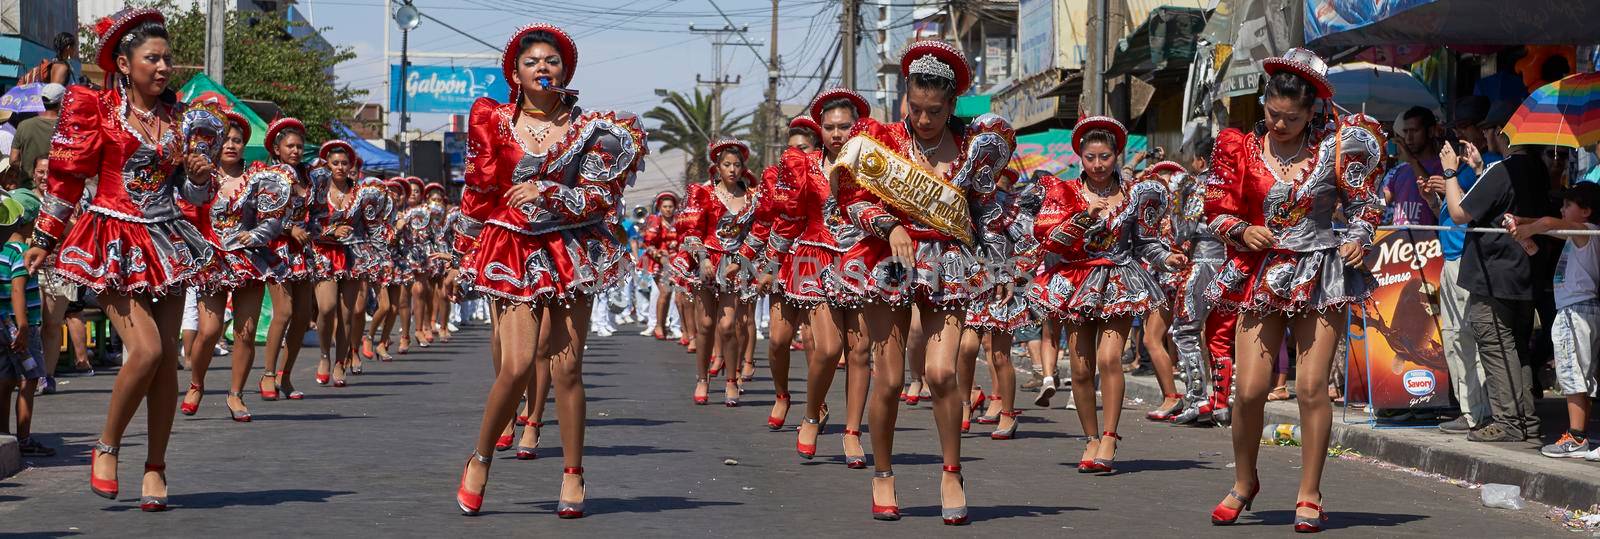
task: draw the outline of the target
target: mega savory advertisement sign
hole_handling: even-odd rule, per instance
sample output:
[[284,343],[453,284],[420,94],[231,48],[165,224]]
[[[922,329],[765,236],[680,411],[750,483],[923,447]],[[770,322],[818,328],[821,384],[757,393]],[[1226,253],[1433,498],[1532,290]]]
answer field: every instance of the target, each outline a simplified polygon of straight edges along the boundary
[[1367,255],[1367,262],[1378,285],[1365,309],[1352,309],[1350,331],[1349,399],[1354,402],[1365,401],[1370,389],[1372,407],[1380,409],[1412,409],[1449,407],[1451,388],[1438,321],[1440,294],[1439,282],[1443,264],[1438,236],[1434,231],[1379,231],[1373,248]]

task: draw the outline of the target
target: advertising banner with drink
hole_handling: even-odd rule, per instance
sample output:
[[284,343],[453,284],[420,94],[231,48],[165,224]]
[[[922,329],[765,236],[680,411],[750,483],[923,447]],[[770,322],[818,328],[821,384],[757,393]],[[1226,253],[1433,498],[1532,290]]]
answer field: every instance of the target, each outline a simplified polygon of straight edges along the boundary
[[1378,285],[1366,307],[1364,322],[1360,309],[1352,309],[1350,327],[1350,357],[1347,400],[1361,402],[1371,395],[1370,404],[1377,409],[1417,409],[1449,407],[1451,387],[1438,322],[1440,294],[1439,280],[1443,266],[1440,244],[1436,232],[1415,230],[1387,230],[1378,232],[1367,262]]

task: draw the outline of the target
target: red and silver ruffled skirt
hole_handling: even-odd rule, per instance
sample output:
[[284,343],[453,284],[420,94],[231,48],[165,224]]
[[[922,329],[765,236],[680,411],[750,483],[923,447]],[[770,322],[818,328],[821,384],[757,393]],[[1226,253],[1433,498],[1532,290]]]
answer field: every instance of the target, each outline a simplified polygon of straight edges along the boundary
[[94,212],[86,212],[81,215],[59,248],[56,263],[56,273],[60,277],[99,292],[112,291],[124,294],[151,294],[160,295],[186,288],[200,271],[209,264],[214,255],[211,245],[189,221],[178,219],[154,223],[136,223]]
[[965,310],[970,303],[988,300],[995,285],[983,261],[964,245],[953,241],[916,241],[914,267],[908,270],[899,264],[891,264],[892,253],[888,241],[875,237],[868,237],[861,240],[841,255],[837,270],[839,290],[843,297],[860,298],[865,301],[893,304],[906,304],[914,301],[920,304],[942,310]]
[[1167,300],[1162,288],[1148,272],[1136,262],[1125,265],[1108,263],[1073,262],[1054,264],[1036,278],[1028,290],[1029,299],[1047,316],[1060,320],[1079,322],[1139,314],[1167,305]]
[[539,305],[566,301],[603,291],[616,284],[629,269],[624,261],[624,249],[602,224],[534,235],[520,233],[491,223],[483,228],[473,252],[462,260],[460,279],[465,289],[503,300]]
[[273,253],[284,267],[284,271],[280,274],[270,278],[270,282],[278,282],[297,281],[309,279],[313,276],[314,256],[306,246],[296,241],[286,233],[268,242]]
[[1346,266],[1337,254],[1337,247],[1309,252],[1274,251],[1237,253],[1219,269],[1216,277],[1206,289],[1206,297],[1216,308],[1232,312],[1245,311],[1263,313],[1301,314],[1309,312],[1323,312],[1365,302],[1378,284],[1369,271]]

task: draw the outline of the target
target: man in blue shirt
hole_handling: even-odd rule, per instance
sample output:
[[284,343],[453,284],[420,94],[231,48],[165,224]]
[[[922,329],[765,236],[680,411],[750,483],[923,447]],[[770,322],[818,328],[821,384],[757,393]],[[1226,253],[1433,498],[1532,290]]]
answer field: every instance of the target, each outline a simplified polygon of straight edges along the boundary
[[[1484,372],[1477,356],[1476,342],[1471,332],[1462,332],[1468,292],[1457,284],[1465,235],[1461,230],[1438,232],[1444,263],[1440,279],[1440,330],[1453,391],[1460,406],[1461,416],[1439,426],[1446,433],[1462,434],[1487,423],[1490,417],[1490,409],[1484,386]],[[1456,107],[1454,129],[1460,140],[1454,143],[1462,152],[1461,162],[1453,167],[1457,171],[1455,180],[1464,192],[1470,190],[1482,169],[1502,159],[1499,129],[1505,121],[1489,117],[1491,105],[1488,99],[1481,96],[1469,96],[1461,100]],[[1438,223],[1443,226],[1457,226],[1447,208],[1439,208]],[[1442,193],[1429,192],[1426,196],[1442,196]],[[1478,148],[1487,148],[1481,155]]]

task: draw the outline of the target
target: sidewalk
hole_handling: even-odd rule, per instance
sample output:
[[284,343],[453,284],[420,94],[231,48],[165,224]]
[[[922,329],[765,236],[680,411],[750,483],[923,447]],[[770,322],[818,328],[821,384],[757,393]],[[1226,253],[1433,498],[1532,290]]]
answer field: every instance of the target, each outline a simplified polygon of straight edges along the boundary
[[[1552,459],[1541,455],[1535,442],[1509,443],[1484,443],[1467,441],[1464,435],[1450,435],[1433,428],[1395,428],[1375,429],[1365,423],[1367,416],[1354,409],[1345,417],[1342,407],[1335,407],[1330,447],[1342,447],[1391,463],[1474,483],[1498,483],[1521,486],[1523,498],[1553,506],[1585,510],[1600,503],[1600,465],[1579,459]],[[1163,399],[1154,377],[1127,376],[1127,398],[1157,404]],[[1265,424],[1284,423],[1299,424],[1298,408],[1294,401],[1268,402],[1265,414]]]

